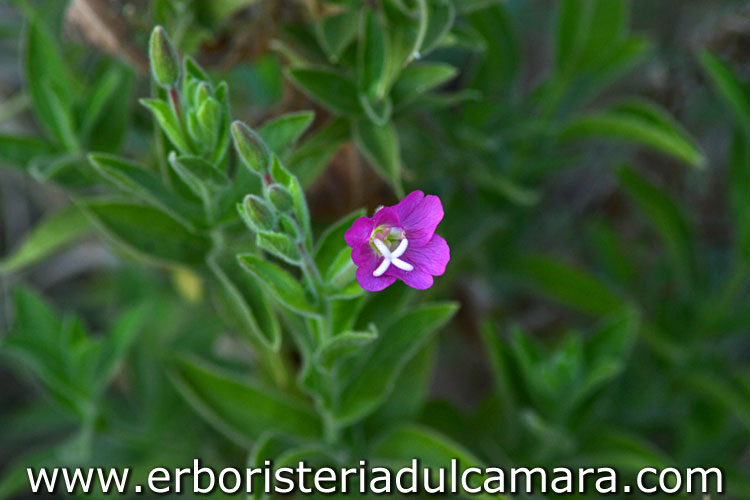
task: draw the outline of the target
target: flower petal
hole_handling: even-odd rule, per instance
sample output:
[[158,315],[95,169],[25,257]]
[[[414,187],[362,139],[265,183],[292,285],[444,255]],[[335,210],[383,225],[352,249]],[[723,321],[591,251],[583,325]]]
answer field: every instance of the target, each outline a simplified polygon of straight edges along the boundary
[[402,280],[407,285],[415,289],[423,290],[430,288],[433,284],[433,276],[416,266],[412,271],[405,271],[400,269],[395,266],[391,265],[384,275],[394,277]]
[[409,245],[419,247],[428,243],[432,237],[437,226],[443,218],[444,214],[443,208],[440,200],[437,196],[431,195],[425,196],[422,191],[414,191],[405,198],[394,207],[406,232],[406,237],[409,241]]
[[369,242],[361,243],[357,245],[352,249],[351,258],[355,265],[359,267],[365,266],[374,270],[378,266],[382,259],[382,258],[372,247]]
[[396,207],[385,207],[378,210],[373,216],[373,227],[385,226],[392,227],[403,227],[402,221],[400,219]]
[[387,275],[389,274],[387,273],[379,277],[373,276],[374,267],[362,266],[357,269],[356,276],[359,285],[364,289],[371,292],[376,292],[385,289],[396,281],[396,277]]
[[402,259],[412,264],[433,276],[439,276],[443,274],[450,259],[450,250],[446,241],[440,236],[435,234],[427,244],[421,247],[415,247],[409,246]]
[[375,226],[374,225],[373,219],[366,217],[359,217],[346,232],[344,236],[346,242],[350,247],[354,248],[361,243],[368,241]]

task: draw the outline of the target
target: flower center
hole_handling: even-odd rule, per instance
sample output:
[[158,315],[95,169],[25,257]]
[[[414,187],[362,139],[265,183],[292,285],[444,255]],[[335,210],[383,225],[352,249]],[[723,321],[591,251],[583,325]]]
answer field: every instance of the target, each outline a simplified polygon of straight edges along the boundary
[[408,241],[405,237],[405,231],[401,228],[380,226],[374,230],[370,237],[370,241],[374,248],[383,258],[382,262],[373,272],[374,277],[382,276],[390,266],[391,264],[400,269],[408,272],[414,270],[413,265],[400,259],[400,258],[406,251],[408,247]]

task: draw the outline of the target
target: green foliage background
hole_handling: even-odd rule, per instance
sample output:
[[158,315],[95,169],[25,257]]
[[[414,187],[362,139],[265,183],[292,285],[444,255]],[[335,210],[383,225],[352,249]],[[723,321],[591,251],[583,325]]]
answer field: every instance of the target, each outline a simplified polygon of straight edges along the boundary
[[[728,498],[750,498],[747,457],[750,434],[750,77],[747,67],[750,15],[743,2],[584,0],[545,1],[441,0],[161,0],[110,3],[17,0],[0,5],[0,432],[0,499],[26,496],[26,466],[131,466],[140,479],[154,466],[182,467],[198,456],[215,467],[292,462],[349,465],[363,459],[396,466],[418,455],[427,466],[458,456],[466,466],[614,466],[628,479],[642,467],[722,467]],[[354,217],[416,189],[441,196],[447,214],[438,231],[451,244],[452,262],[430,291],[414,292],[399,283],[379,294],[364,293],[356,284],[343,234]],[[149,35],[161,24],[179,51],[179,82],[155,82],[148,70]]]

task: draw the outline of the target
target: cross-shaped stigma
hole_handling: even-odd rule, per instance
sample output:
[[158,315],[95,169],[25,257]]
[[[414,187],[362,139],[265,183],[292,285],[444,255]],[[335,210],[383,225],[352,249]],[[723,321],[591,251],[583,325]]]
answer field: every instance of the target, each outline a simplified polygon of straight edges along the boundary
[[408,240],[404,238],[393,252],[391,252],[387,245],[382,240],[375,238],[373,242],[377,249],[383,257],[383,261],[382,262],[373,273],[373,277],[379,277],[383,275],[390,266],[391,264],[400,269],[408,272],[414,270],[414,266],[400,259],[400,258],[408,248]]

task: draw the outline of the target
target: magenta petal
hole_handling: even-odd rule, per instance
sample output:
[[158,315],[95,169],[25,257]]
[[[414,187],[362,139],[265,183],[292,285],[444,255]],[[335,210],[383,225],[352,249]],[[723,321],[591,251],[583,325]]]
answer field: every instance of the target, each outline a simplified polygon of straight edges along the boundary
[[389,276],[397,278],[403,281],[407,285],[415,289],[423,290],[430,288],[433,284],[433,276],[416,266],[412,271],[405,271],[391,265],[384,276]]
[[373,220],[367,217],[360,217],[355,220],[353,224],[346,232],[344,236],[346,243],[353,248],[362,242],[369,241],[370,236],[374,228]]
[[376,212],[372,217],[374,227],[384,226],[393,227],[403,227],[397,211],[395,207],[383,207]]
[[443,274],[450,259],[450,250],[446,241],[440,236],[435,234],[429,242],[424,246],[415,248],[410,245],[402,259],[410,263],[428,273],[434,276],[439,276]]
[[369,268],[372,270],[376,269],[382,258],[371,246],[368,241],[367,243],[361,243],[355,246],[352,250],[351,256],[352,260],[356,266]]
[[385,274],[379,277],[375,277],[372,273],[374,269],[364,266],[358,268],[356,272],[356,277],[360,286],[367,291],[374,292],[380,291],[386,288],[395,282],[396,277]]
[[428,243],[434,234],[436,228],[444,216],[443,208],[440,200],[437,196],[431,195],[425,196],[422,191],[415,191],[410,194],[394,207],[396,210],[402,226],[406,232],[406,237],[409,241],[410,246],[414,246],[421,247]]

